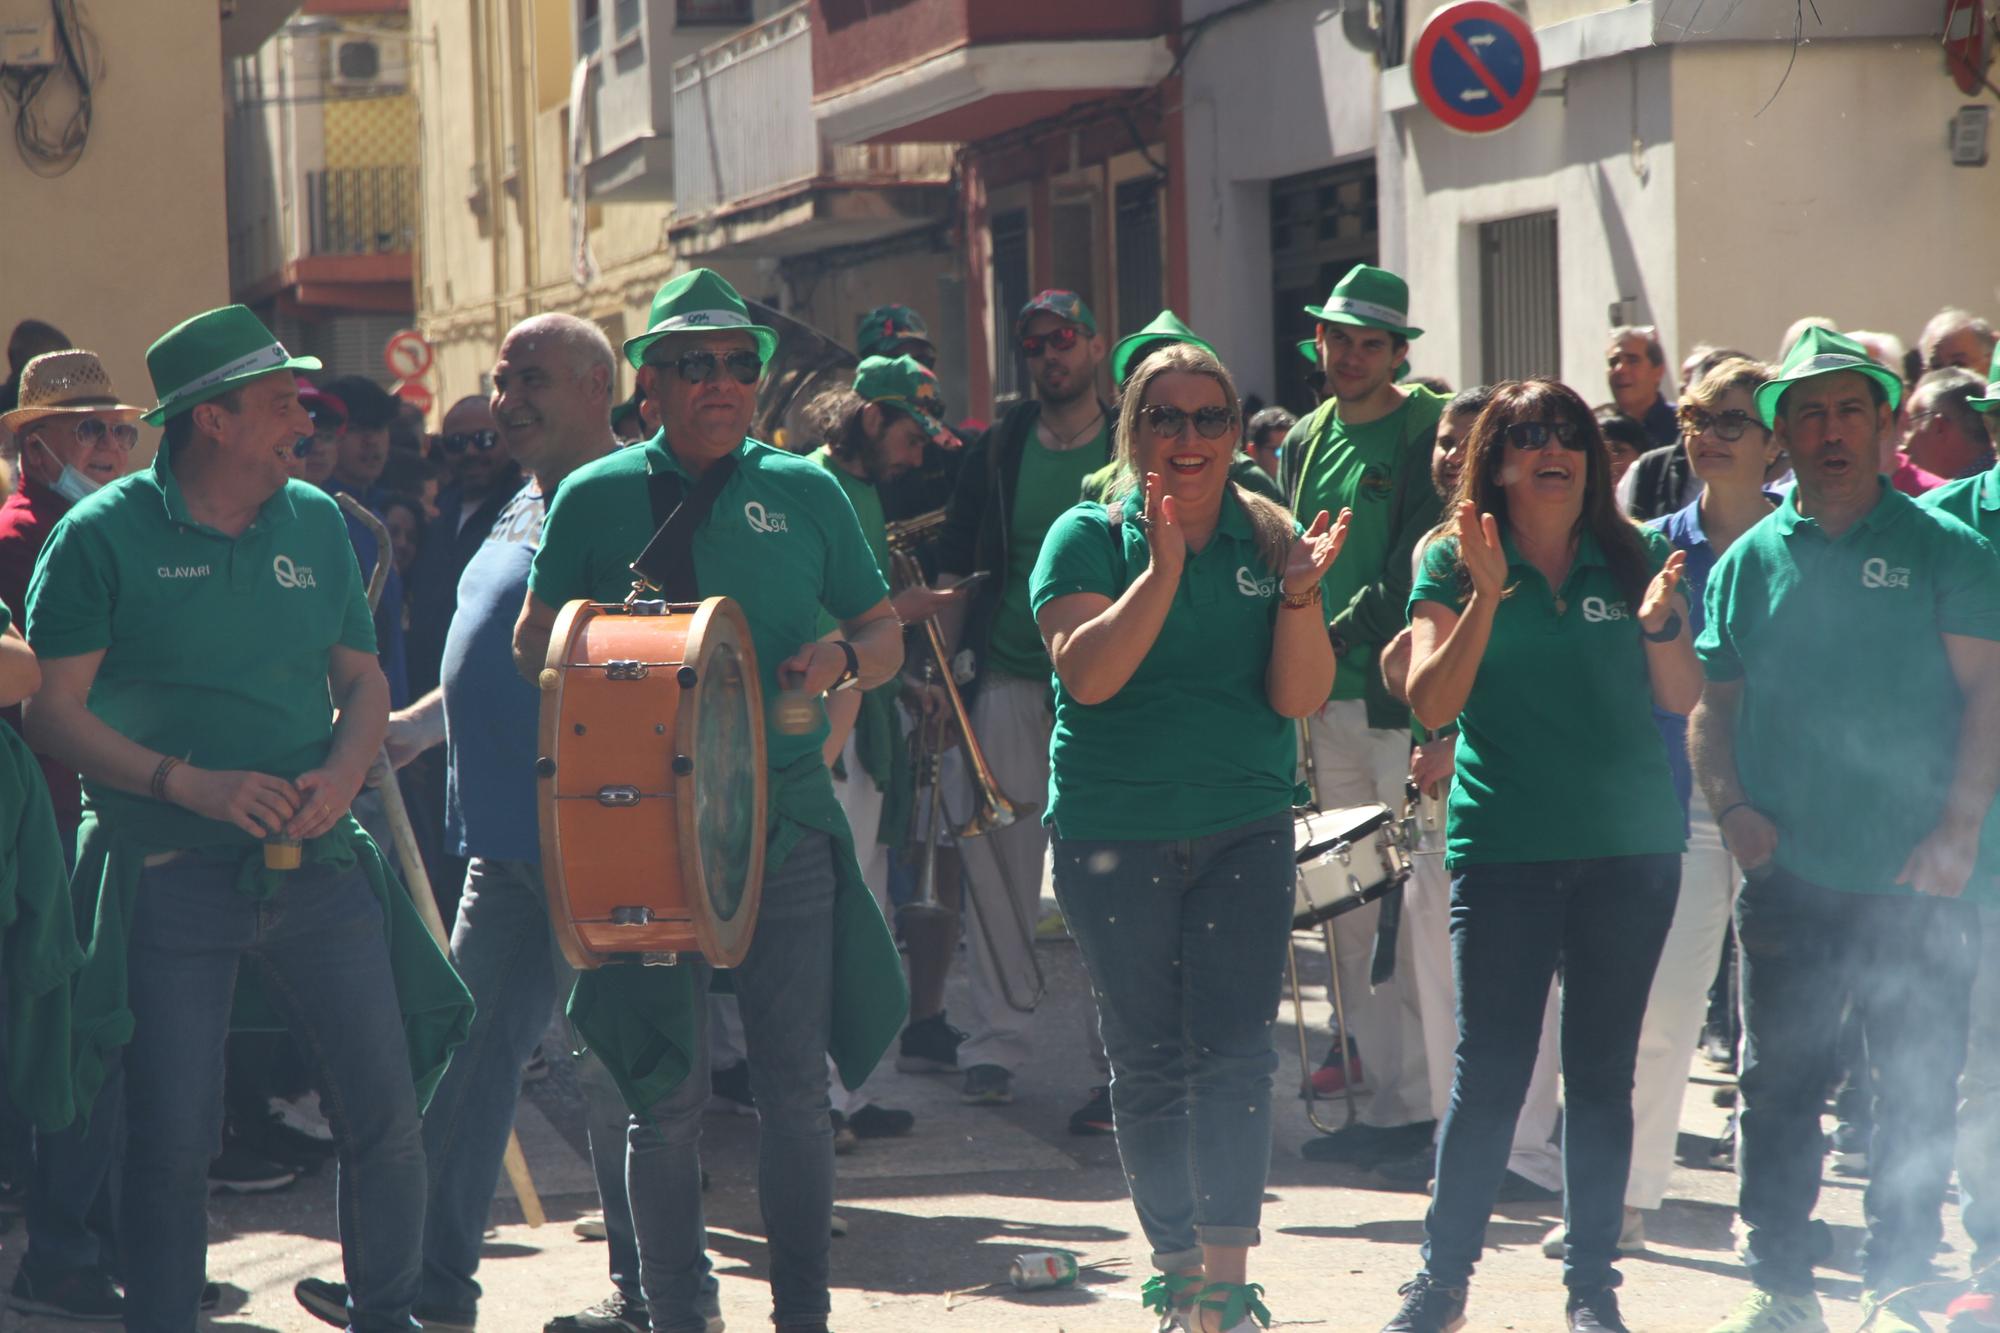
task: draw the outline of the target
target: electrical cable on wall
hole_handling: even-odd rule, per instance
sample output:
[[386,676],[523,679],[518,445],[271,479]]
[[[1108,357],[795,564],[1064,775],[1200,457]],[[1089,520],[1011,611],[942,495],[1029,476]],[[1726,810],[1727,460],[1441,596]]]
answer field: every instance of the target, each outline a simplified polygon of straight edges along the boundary
[[[50,0],[58,59],[48,66],[0,69],[0,96],[12,107],[16,148],[30,169],[42,177],[58,177],[73,168],[85,153],[92,125],[94,84],[102,77],[102,53],[97,37],[81,16],[79,0]],[[73,103],[66,116],[49,110],[51,98],[60,99],[66,90]]]

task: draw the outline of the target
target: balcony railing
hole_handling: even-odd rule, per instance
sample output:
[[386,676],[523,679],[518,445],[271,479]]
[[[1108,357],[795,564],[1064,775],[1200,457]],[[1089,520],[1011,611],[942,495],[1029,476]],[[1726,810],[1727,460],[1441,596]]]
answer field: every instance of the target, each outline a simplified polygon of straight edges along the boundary
[[415,170],[405,165],[325,169],[305,173],[309,255],[407,254],[414,249],[417,204],[415,193]]
[[810,7],[801,2],[674,65],[675,193],[677,209],[686,216],[777,196],[794,187],[817,181],[855,185],[881,185],[949,179],[952,151],[947,144],[829,146],[823,143],[813,112]]

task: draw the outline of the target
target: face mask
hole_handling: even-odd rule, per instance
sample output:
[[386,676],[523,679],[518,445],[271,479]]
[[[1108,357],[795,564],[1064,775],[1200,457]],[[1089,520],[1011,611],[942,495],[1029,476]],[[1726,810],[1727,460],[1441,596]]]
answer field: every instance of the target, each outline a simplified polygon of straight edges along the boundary
[[[69,464],[61,462],[61,472],[51,488],[59,495],[73,504],[100,489],[99,483]],[[35,441],[52,460],[62,462],[38,435]]]

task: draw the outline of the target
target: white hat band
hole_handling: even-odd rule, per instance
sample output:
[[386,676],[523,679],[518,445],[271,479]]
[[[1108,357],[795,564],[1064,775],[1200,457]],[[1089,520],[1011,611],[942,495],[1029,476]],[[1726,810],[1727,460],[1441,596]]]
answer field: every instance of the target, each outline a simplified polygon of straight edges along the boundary
[[1328,313],[1341,313],[1374,319],[1401,327],[1407,324],[1407,312],[1371,302],[1345,297],[1332,297],[1323,308]]
[[262,370],[279,368],[292,358],[281,344],[274,342],[268,346],[248,354],[181,385],[162,396],[161,401],[167,403],[231,379]]
[[652,326],[647,332],[653,334],[707,328],[749,327],[751,322],[745,315],[726,309],[692,311],[676,314]]

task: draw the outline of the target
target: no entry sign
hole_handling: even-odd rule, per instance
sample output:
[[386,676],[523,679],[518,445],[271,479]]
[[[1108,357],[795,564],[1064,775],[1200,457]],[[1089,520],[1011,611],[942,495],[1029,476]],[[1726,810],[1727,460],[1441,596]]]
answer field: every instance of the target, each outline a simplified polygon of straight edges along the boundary
[[1438,10],[1425,25],[1414,50],[1411,65],[1413,83],[1421,103],[1448,127],[1468,133],[1488,133],[1509,126],[1531,106],[1539,88],[1540,54],[1533,31],[1523,17],[1494,0],[1459,0]]

